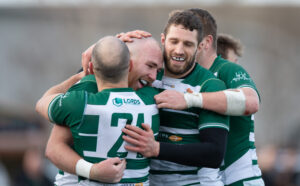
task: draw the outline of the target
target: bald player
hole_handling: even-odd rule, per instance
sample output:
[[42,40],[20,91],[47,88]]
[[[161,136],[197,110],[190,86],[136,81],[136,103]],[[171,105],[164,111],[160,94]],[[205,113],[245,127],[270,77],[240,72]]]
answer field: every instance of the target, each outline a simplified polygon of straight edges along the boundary
[[[151,129],[157,132],[159,124],[158,113],[153,97],[157,93],[152,87],[147,87],[135,92],[132,88],[128,88],[128,74],[131,64],[128,47],[117,38],[109,36],[98,41],[92,51],[92,62],[90,68],[90,72],[94,73],[96,81],[97,94],[89,93],[93,89],[87,90],[75,91],[73,87],[72,91],[66,92],[69,88],[83,76],[83,72],[72,77],[60,84],[49,89],[38,102],[35,109],[44,117],[52,122],[67,126],[71,129],[72,134],[74,141],[74,149],[81,157],[76,164],[76,173],[81,176],[93,179],[95,171],[91,171],[94,163],[98,163],[98,178],[98,182],[87,180],[81,177],[74,178],[74,176],[63,180],[70,185],[74,184],[85,185],[101,185],[111,181],[111,177],[117,177],[113,182],[118,181],[123,184],[138,184],[148,185],[149,159],[145,158],[139,154],[125,151],[123,142],[121,129],[127,124],[138,126],[143,122],[151,123]],[[151,77],[151,73],[140,77],[143,83],[138,82],[135,85],[142,87]],[[159,66],[159,60],[150,62],[155,64]],[[113,175],[117,168],[119,176]],[[93,83],[92,78],[89,77],[88,83]],[[128,162],[125,170],[125,158]],[[64,184],[60,181],[57,185]]]

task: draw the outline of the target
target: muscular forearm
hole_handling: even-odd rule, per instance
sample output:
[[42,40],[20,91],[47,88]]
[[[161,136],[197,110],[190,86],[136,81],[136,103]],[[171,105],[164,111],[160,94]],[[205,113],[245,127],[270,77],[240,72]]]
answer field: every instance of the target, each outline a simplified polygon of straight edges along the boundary
[[74,75],[69,78],[61,83],[52,87],[45,92],[43,96],[43,97],[55,94],[61,93],[65,93],[70,87],[81,79],[84,75],[84,73],[82,72],[79,73]]
[[77,161],[82,158],[70,147],[71,141],[72,143],[72,138],[70,130],[67,127],[56,125],[53,128],[48,141],[45,154],[48,159],[56,166],[60,169],[67,172],[72,174],[76,174],[75,168]]
[[201,143],[186,144],[180,145],[160,142],[160,150],[159,155],[156,159],[166,160],[185,165],[194,166],[200,166],[214,168],[219,168],[224,158],[227,140],[227,136],[228,132],[224,129],[214,128],[208,129],[202,129],[200,136]]
[[193,94],[187,93],[189,96],[186,95],[184,96],[188,106],[191,107],[199,107],[216,112],[220,114],[230,115],[235,116],[248,115],[256,113],[258,111],[259,103],[259,99],[257,95],[256,91],[251,88],[243,88],[239,89],[233,89],[216,92],[209,92]]

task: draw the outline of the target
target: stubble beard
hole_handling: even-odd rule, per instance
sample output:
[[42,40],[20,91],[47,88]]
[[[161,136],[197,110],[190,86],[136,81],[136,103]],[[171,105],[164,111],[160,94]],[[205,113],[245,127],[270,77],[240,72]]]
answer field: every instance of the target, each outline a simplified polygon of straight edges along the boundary
[[179,70],[173,69],[172,68],[170,64],[171,58],[168,58],[167,54],[165,49],[164,48],[163,54],[164,62],[166,70],[172,74],[177,76],[182,75],[184,74],[192,68],[195,62],[193,61],[195,61],[196,51],[194,54],[192,58],[191,59],[191,60],[184,62],[186,63],[188,64],[184,67],[185,68]]

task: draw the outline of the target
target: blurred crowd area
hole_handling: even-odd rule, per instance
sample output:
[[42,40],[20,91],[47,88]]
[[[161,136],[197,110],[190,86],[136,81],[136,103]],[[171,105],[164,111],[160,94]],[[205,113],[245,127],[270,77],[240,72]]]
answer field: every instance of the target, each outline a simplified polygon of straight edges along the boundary
[[[50,123],[44,123],[43,120],[35,119],[24,119],[9,117],[0,117],[0,170],[0,186],[43,186],[52,185],[56,174],[58,170],[50,161],[45,158],[44,152],[50,130],[49,129]],[[285,145],[279,146],[271,145],[268,145],[257,148],[258,162],[263,173],[263,178],[267,186],[300,186],[300,149],[295,145]]]
[[298,148],[290,146],[282,146],[268,145],[270,146],[265,146],[258,149],[258,162],[260,167],[262,171],[263,178],[266,186],[300,186],[300,151]]

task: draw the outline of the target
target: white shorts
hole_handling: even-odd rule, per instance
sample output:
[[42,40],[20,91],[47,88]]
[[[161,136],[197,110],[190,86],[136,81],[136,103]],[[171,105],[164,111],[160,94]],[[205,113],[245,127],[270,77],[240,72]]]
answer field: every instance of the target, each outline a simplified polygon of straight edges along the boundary
[[140,183],[119,183],[115,184],[101,183],[89,180],[88,179],[84,180],[79,180],[77,175],[75,175],[64,172],[64,174],[62,174],[58,173],[55,178],[55,182],[54,182],[56,186],[149,186],[149,181],[144,182]]
[[169,186],[176,186],[189,185],[194,186],[198,185],[205,186],[222,186],[224,185],[222,181],[221,180],[221,176],[219,170],[220,169],[205,168],[201,168],[198,172],[198,174],[191,175],[173,174],[150,174],[149,178],[150,182],[150,186],[162,186],[160,185]]

